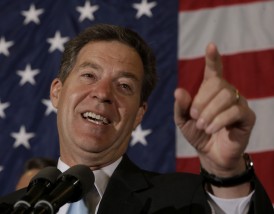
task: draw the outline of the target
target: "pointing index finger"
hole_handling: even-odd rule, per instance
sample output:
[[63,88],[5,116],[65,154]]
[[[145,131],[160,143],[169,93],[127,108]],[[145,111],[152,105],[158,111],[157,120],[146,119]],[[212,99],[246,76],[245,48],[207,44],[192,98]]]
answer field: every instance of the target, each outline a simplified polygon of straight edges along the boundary
[[205,60],[206,66],[205,64],[204,80],[207,80],[212,77],[217,76],[221,77],[222,75],[222,65],[221,56],[218,51],[217,47],[214,43],[210,43],[207,45],[206,52]]

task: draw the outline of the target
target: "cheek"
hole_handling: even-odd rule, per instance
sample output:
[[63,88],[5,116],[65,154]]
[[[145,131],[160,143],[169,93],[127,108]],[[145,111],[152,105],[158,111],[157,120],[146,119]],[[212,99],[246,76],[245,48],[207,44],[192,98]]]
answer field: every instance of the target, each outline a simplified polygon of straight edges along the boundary
[[74,109],[77,102],[80,98],[81,93],[78,92],[82,92],[80,91],[82,90],[75,87],[64,87],[60,95],[60,98],[58,104],[58,110],[62,110],[62,112],[65,108],[65,111],[70,111],[68,110]]
[[124,108],[124,119],[125,119],[127,123],[131,123],[133,128],[134,130],[136,126],[141,122],[142,118],[141,110],[140,109],[138,105],[139,103],[136,102],[136,103],[131,102],[128,106]]
[[58,103],[58,119],[60,124],[61,122],[62,126],[68,126],[72,121],[75,114],[75,108],[77,103],[77,99],[78,99],[77,93],[72,93],[72,92],[68,90],[63,90]]
[[145,109],[142,107],[140,107],[137,112],[134,125],[134,129],[140,124],[142,120],[145,113]]

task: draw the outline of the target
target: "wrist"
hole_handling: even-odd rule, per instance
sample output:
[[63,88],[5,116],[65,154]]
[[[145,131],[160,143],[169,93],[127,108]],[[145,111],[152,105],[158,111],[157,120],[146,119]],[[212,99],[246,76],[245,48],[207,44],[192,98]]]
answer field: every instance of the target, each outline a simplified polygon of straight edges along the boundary
[[228,199],[233,199],[245,197],[251,193],[254,189],[254,187],[253,183],[249,183],[251,182],[247,183],[246,183],[231,187],[219,187],[209,184],[204,184],[204,187],[207,192],[219,198]]
[[244,154],[243,157],[243,158],[245,162],[245,171],[234,176],[230,177],[220,177],[215,175],[208,172],[201,166],[201,170],[200,173],[202,176],[205,182],[205,183],[210,184],[217,187],[231,187],[240,185],[252,181],[254,177],[254,174],[253,163],[248,154]]

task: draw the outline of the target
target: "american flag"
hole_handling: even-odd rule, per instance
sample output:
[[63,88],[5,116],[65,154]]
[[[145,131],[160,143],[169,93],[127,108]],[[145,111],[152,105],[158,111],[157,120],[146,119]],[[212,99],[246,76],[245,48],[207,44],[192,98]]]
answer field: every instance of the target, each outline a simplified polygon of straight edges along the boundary
[[255,163],[256,171],[274,204],[274,169],[272,165],[274,161],[274,46],[274,31],[271,23],[274,19],[274,1],[238,0],[211,0],[202,1],[180,0],[129,0],[125,1],[113,0],[80,0],[76,1],[58,0],[23,0],[1,0],[0,5],[0,139],[0,196],[13,191],[25,161],[34,156],[50,157],[57,159],[59,154],[58,137],[56,126],[56,111],[51,105],[49,99],[49,85],[58,72],[61,54],[67,41],[85,28],[96,23],[108,23],[126,26],[138,32],[153,49],[157,57],[157,69],[159,76],[159,82],[149,101],[149,109],[141,125],[133,132],[128,151],[129,156],[142,168],[160,172],[187,171],[198,173],[199,166],[196,154],[181,135],[176,130],[173,120],[173,91],[178,85],[185,87],[194,94],[202,77],[204,62],[203,58],[206,45],[213,40],[223,55],[224,67],[224,76],[238,88],[242,95],[247,97],[258,118],[248,149]]

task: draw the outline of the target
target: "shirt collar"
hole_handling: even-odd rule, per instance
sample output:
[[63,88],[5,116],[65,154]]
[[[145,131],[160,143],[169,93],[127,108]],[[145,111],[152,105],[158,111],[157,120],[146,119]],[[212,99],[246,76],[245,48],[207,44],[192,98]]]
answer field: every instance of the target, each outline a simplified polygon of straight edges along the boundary
[[[94,170],[93,172],[95,177],[95,186],[101,197],[101,199],[105,191],[109,179],[112,175],[114,171],[122,160],[122,157],[119,158],[119,159],[109,165],[106,166],[98,170]],[[57,168],[62,172],[63,172],[70,168],[70,167],[59,158],[58,161]]]

